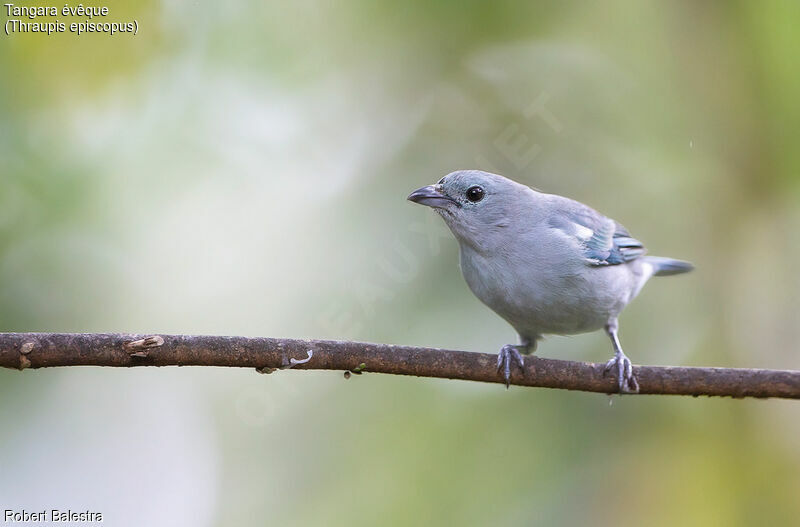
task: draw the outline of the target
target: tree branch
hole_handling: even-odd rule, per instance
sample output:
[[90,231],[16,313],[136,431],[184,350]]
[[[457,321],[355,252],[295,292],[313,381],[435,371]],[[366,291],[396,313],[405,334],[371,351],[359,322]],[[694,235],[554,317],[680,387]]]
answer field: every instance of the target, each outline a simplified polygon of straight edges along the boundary
[[[276,369],[329,370],[382,373],[502,383],[502,376],[496,372],[496,355],[449,350],[352,342],[238,337],[168,335],[16,333],[0,333],[0,367],[19,369],[67,366],[99,366],[122,367],[149,366],[208,366],[249,367],[267,373]],[[634,366],[642,394],[698,395],[766,398],[771,397],[800,399],[800,371],[747,369]],[[511,384],[615,394],[618,386],[613,374],[603,375],[604,365],[533,357],[527,357],[524,371],[514,370]]]

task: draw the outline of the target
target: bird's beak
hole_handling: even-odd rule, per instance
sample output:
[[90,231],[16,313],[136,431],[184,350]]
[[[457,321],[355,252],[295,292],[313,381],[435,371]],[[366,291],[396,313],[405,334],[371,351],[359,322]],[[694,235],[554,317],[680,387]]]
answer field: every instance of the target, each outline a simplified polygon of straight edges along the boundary
[[450,205],[458,203],[438,190],[435,185],[430,185],[418,189],[414,191],[408,196],[408,200],[419,204],[436,208],[444,208]]

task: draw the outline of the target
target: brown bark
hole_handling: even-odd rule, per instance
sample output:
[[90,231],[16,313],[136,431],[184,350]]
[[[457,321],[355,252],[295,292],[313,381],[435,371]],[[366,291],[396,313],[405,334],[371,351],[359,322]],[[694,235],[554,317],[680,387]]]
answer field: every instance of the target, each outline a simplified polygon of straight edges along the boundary
[[[496,355],[439,349],[339,341],[330,341],[212,336],[97,334],[0,333],[0,367],[20,369],[68,366],[99,366],[122,367],[149,366],[208,366],[249,367],[264,372],[286,368],[301,370],[331,370],[395,374],[501,383],[503,379],[495,369]],[[635,366],[634,371],[639,383],[641,394],[700,395],[710,396],[800,398],[800,371],[751,369]],[[604,375],[604,365],[533,357],[527,357],[524,372],[514,368],[511,381],[516,385],[611,393],[617,393],[617,384],[613,374]]]

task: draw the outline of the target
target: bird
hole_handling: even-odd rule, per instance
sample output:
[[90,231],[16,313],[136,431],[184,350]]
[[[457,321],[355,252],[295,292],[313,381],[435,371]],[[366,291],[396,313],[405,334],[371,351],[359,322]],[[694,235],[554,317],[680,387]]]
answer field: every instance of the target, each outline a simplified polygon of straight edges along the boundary
[[406,199],[432,208],[441,216],[458,242],[462,275],[474,295],[512,326],[519,336],[519,344],[506,344],[498,353],[497,370],[509,388],[513,363],[524,371],[524,356],[533,353],[544,335],[572,335],[604,329],[611,341],[614,354],[605,366],[604,375],[615,370],[619,393],[637,393],[640,389],[630,360],[620,345],[618,318],[623,309],[633,300],[651,277],[681,274],[693,270],[692,263],[665,257],[646,256],[646,248],[619,223],[582,203],[562,196],[542,192],[499,175],[478,170],[459,170],[446,175],[436,183],[414,190]]

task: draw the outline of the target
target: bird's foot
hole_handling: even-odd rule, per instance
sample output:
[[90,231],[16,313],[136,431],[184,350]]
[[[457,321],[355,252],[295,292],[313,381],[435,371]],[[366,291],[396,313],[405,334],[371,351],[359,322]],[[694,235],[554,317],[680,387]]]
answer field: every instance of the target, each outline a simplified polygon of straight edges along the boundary
[[497,363],[497,372],[503,371],[506,387],[508,388],[510,384],[511,368],[513,362],[517,364],[520,369],[524,371],[524,360],[517,346],[508,344],[503,347],[498,354]]
[[607,374],[612,368],[616,367],[619,390],[619,393],[639,393],[639,385],[633,373],[633,368],[632,363],[626,355],[619,350],[606,364],[603,374]]

